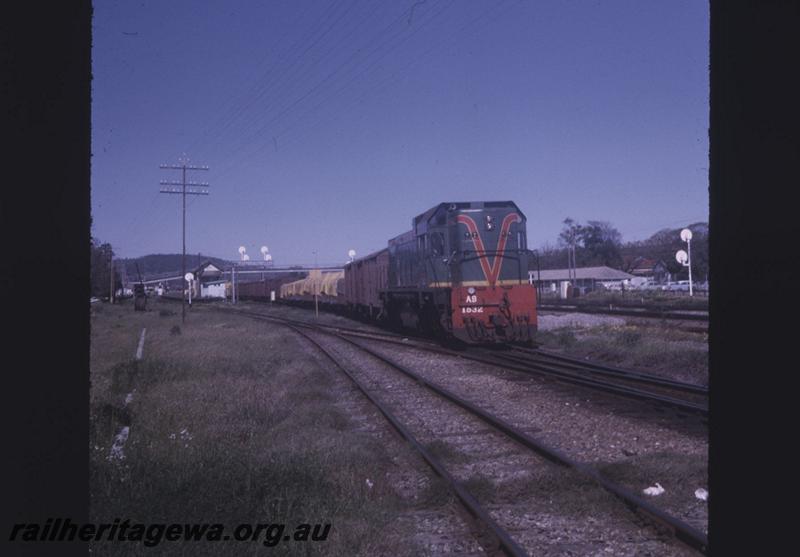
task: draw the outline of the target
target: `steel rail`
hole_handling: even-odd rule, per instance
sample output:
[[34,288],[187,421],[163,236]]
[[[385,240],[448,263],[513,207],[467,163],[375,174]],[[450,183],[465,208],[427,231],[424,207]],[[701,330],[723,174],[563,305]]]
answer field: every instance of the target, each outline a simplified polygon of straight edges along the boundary
[[[538,306],[538,311],[549,311],[570,313],[571,312],[603,314],[664,319],[708,322],[709,319],[707,311],[705,314],[695,313],[683,313],[678,310],[669,310],[661,311],[649,309],[609,309],[602,307],[583,306],[571,305],[557,305],[543,304]],[[687,311],[703,311],[701,310],[684,310]]]
[[[529,374],[534,373],[544,376],[553,377],[560,381],[641,401],[652,402],[707,417],[708,413],[708,404],[697,403],[663,395],[644,390],[589,378],[584,375],[561,369],[543,363],[527,361],[523,363],[516,360],[503,359],[503,355],[495,353],[489,355],[454,351],[432,345],[426,345],[419,343],[409,343],[389,338],[369,337],[369,332],[347,333],[340,333],[346,336],[356,336],[379,342],[391,343],[407,347],[417,348],[431,352],[475,361],[503,369]],[[300,327],[324,329],[336,329],[336,326],[319,325],[256,313],[233,310],[253,317],[269,319],[280,322],[288,322]]]
[[700,395],[708,395],[708,388],[701,385],[667,379],[651,374],[638,371],[611,366],[592,361],[587,361],[576,358],[554,353],[540,349],[529,349],[514,347],[515,351],[536,357],[559,361],[565,366],[591,371],[596,373],[657,386],[661,386],[673,389]]
[[554,377],[561,381],[634,399],[653,402],[681,410],[699,414],[706,418],[708,414],[708,404],[698,403],[655,393],[649,391],[594,379],[538,362],[528,361],[521,363],[517,360],[509,359],[503,355],[497,354],[490,357],[474,355],[464,355],[463,357],[484,363],[526,373],[536,373],[542,375]]
[[[356,347],[391,366],[447,400],[463,408],[526,447],[553,462],[575,470],[594,480],[602,487],[619,498],[631,509],[640,511],[666,527],[676,539],[706,555],[708,548],[708,540],[706,534],[683,521],[659,509],[627,489],[607,479],[598,471],[589,465],[573,459],[559,450],[549,446],[538,440],[504,420],[488,412],[441,386],[428,380],[388,357],[379,353],[344,335],[327,331],[324,327],[303,323],[299,326],[313,329],[320,333],[336,337]],[[270,321],[276,321],[292,328],[295,328],[284,319],[256,314],[250,314],[253,318]]]
[[566,466],[593,479],[602,487],[622,500],[631,508],[640,510],[668,528],[676,538],[702,553],[706,553],[708,544],[707,537],[703,532],[657,508],[625,488],[612,482],[592,467],[571,458],[564,453],[543,443],[504,420],[488,412],[441,386],[430,381],[384,355],[376,352],[356,341],[341,335],[334,335],[393,367],[437,394],[473,414],[527,448],[539,454],[552,462]]
[[[466,488],[445,468],[443,464],[428,451],[416,438],[366,386],[357,379],[353,373],[342,365],[333,354],[300,328],[284,322],[284,324],[306,339],[314,345],[337,367],[344,373],[402,436],[422,457],[435,473],[445,480],[451,489],[472,515],[486,525],[498,541],[501,549],[508,555],[515,557],[521,557],[529,555],[503,528],[494,521],[489,514]],[[323,334],[333,334],[326,331],[316,329]],[[349,342],[346,338],[339,335],[334,335]]]

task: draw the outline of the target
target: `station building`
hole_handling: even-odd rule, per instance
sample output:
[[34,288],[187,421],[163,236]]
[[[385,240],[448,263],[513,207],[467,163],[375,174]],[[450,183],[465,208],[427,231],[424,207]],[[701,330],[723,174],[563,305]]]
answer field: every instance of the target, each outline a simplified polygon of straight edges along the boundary
[[555,269],[536,271],[529,271],[529,280],[540,287],[544,293],[551,292],[561,292],[567,283],[578,289],[584,294],[602,287],[607,288],[615,284],[626,287],[631,285],[631,280],[636,278],[634,275],[605,266],[581,267],[572,270],[568,269]]

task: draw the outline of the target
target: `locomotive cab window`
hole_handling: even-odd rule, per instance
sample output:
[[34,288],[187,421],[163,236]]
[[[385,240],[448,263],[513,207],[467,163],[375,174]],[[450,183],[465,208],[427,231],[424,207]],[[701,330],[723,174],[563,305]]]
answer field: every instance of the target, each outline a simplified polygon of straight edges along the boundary
[[431,235],[431,246],[432,254],[436,256],[442,255],[444,252],[444,238],[441,232],[433,232]]

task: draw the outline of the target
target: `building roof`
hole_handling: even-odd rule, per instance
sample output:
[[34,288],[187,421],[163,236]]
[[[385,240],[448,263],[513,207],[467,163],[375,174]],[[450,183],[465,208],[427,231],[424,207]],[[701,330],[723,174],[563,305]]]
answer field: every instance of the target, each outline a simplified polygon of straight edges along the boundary
[[[576,279],[613,280],[622,280],[634,278],[633,275],[605,266],[600,266],[596,267],[591,267],[575,268]],[[540,275],[535,271],[531,271],[534,280],[550,281],[561,280],[570,280],[570,269],[552,269],[550,270],[541,270]]]
[[638,257],[632,261],[627,269],[628,272],[637,275],[644,275],[653,274],[659,266],[663,269],[666,269],[666,264],[661,260],[657,260],[644,257]]
[[208,272],[208,273],[212,273],[221,272],[221,270],[209,260],[206,260],[194,269],[192,271],[195,276]]

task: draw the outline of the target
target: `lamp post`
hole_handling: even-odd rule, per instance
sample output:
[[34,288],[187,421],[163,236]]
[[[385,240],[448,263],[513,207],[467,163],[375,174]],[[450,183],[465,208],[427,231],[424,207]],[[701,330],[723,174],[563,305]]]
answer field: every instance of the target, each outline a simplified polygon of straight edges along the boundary
[[531,255],[535,255],[536,265],[537,271],[537,279],[534,285],[533,276],[533,271],[529,269],[529,283],[535,286],[537,308],[541,304],[542,292],[540,269],[540,265],[539,254],[538,250],[530,250]]
[[231,268],[231,304],[235,304],[236,291],[235,290],[235,281],[236,263],[233,263],[232,267]]
[[189,272],[184,277],[188,285],[188,303],[191,308],[192,302],[192,294],[194,277],[193,273]]
[[693,289],[691,265],[691,245],[692,233],[690,229],[686,228],[681,231],[680,236],[683,241],[687,243],[687,247],[688,253],[682,250],[676,251],[676,259],[682,266],[688,267],[689,281],[689,295],[693,297]]
[[[237,265],[235,263],[232,268],[232,303],[235,304],[237,303],[236,280],[236,269]],[[240,255],[240,261],[244,262],[248,260],[249,256],[246,254],[246,250],[245,246],[241,246],[237,249]]]

